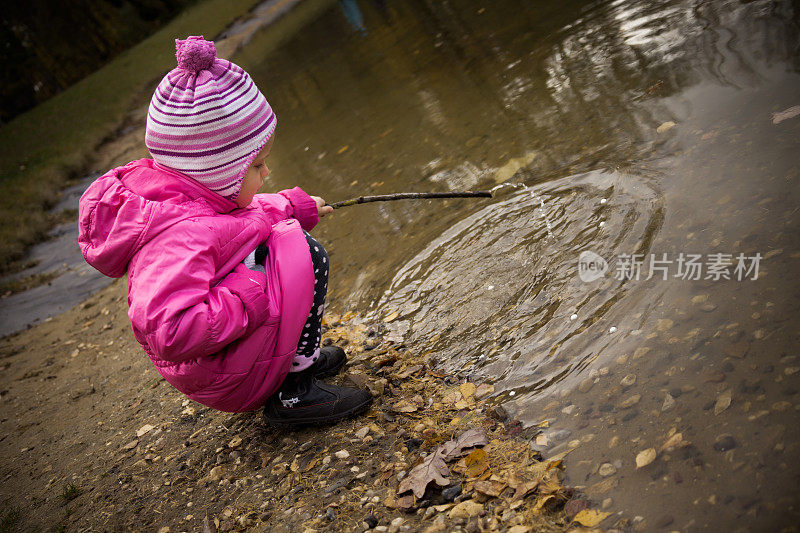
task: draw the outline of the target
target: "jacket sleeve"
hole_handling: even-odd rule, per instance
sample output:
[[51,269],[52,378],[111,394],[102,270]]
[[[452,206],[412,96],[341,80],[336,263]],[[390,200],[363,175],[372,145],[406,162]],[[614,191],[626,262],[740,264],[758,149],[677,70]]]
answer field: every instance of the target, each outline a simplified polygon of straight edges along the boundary
[[304,230],[309,231],[315,227],[319,220],[316,202],[304,191],[299,186],[294,188],[281,191],[275,194],[258,194],[254,196],[254,201],[271,218],[271,225],[287,218],[296,218]]
[[130,289],[130,313],[133,324],[141,333],[152,352],[165,361],[178,362],[216,353],[225,346],[249,334],[267,320],[269,302],[265,292],[266,278],[263,273],[249,270],[242,263],[215,285],[209,285],[215,273],[215,247],[192,237],[191,232],[181,232],[179,242],[150,242],[147,247],[152,247],[146,257],[137,258]]

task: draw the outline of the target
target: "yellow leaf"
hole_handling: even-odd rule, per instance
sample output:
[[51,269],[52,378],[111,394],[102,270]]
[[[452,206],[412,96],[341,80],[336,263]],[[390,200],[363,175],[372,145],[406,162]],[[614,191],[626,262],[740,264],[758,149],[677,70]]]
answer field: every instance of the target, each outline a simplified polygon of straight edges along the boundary
[[467,467],[467,476],[474,478],[479,476],[486,471],[489,465],[488,462],[488,454],[482,449],[476,449],[469,454],[465,459],[465,463]]
[[584,509],[576,514],[573,520],[586,527],[595,527],[601,523],[605,519],[612,513],[606,512],[601,512],[589,509]]
[[394,311],[384,318],[383,321],[387,323],[392,321],[396,319],[399,315],[399,312],[395,311]]
[[550,461],[547,466],[546,471],[548,471],[554,468],[563,468],[563,459],[559,459],[554,461]]
[[538,499],[535,504],[533,508],[534,513],[539,512],[540,512],[543,507],[545,506],[548,501],[555,499],[555,496],[551,494]]
[[339,149],[337,153],[340,154],[341,154],[348,150],[349,146],[350,145],[346,145]]
[[471,382],[466,382],[461,384],[459,388],[462,395],[466,400],[471,397],[475,394],[476,388],[475,384]]

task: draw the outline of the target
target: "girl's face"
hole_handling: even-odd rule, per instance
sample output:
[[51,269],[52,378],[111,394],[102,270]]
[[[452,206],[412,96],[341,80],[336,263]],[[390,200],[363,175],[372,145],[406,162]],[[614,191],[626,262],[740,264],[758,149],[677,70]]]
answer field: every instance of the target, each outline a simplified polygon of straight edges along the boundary
[[274,134],[256,157],[247,171],[244,177],[239,195],[234,201],[239,207],[243,208],[250,204],[254,196],[258,191],[269,174],[269,169],[264,162],[270,154],[274,139]]

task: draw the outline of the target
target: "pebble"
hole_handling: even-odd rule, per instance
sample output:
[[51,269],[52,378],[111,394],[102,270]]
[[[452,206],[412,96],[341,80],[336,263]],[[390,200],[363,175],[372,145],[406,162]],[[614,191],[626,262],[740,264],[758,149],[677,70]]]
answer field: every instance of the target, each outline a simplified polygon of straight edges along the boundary
[[396,533],[404,523],[405,522],[403,518],[401,517],[397,517],[390,523],[389,532],[392,533]]
[[566,514],[568,519],[571,520],[580,512],[590,508],[590,501],[583,499],[572,499],[567,502],[564,508]]
[[624,377],[623,378],[620,383],[624,387],[628,387],[634,385],[637,379],[635,374],[629,374]]
[[507,419],[508,415],[505,409],[502,406],[498,405],[492,407],[486,411],[487,416],[494,419],[499,421],[503,421]]
[[665,528],[670,525],[674,522],[674,518],[670,515],[664,515],[655,522],[655,527],[658,528]]
[[617,330],[617,328],[613,326],[612,325],[609,329],[609,333],[615,333]]
[[737,447],[737,444],[735,440],[730,434],[724,434],[717,437],[713,446],[716,451],[720,452],[724,452],[732,449]]
[[350,455],[348,451],[343,449],[338,451],[334,454],[337,458],[342,460],[346,459],[350,457]]
[[570,316],[570,320],[575,320],[579,317],[578,316],[577,314],[573,314]]
[[639,402],[641,398],[641,394],[635,394],[620,403],[619,406],[622,409],[627,409],[632,407]]
[[442,492],[442,496],[446,502],[450,502],[454,501],[454,499],[462,493],[462,487],[460,484],[445,488]]
[[334,521],[336,517],[336,515],[334,509],[330,507],[329,506],[326,510],[325,515],[326,519],[330,521]]
[[646,466],[654,461],[657,455],[657,454],[654,448],[650,448],[641,452],[637,455],[635,460],[637,469]]
[[602,198],[600,201],[601,204],[605,204],[607,201],[607,199],[606,198]]
[[594,382],[593,378],[588,377],[581,381],[581,382],[578,388],[581,393],[585,393],[589,391],[593,386]]
[[364,522],[371,528],[375,528],[378,524],[378,521],[376,517],[372,515],[369,515],[364,518]]
[[575,409],[575,404],[571,404],[567,406],[563,408],[562,408],[561,412],[564,414],[569,415],[573,413]]
[[661,409],[663,413],[664,412],[671,410],[675,405],[676,404],[675,400],[671,394],[667,393]]
[[602,509],[609,509],[613,504],[613,499],[609,497],[610,498],[605,498],[602,503]]
[[726,355],[739,359],[744,358],[748,351],[750,346],[750,344],[747,340],[743,340],[735,343],[729,344],[725,347],[725,351]]
[[717,415],[724,411],[731,405],[732,399],[732,394],[730,389],[722,392],[717,398],[715,402],[714,409],[714,414]]
[[370,429],[369,426],[364,426],[355,432],[355,436],[359,439],[364,439],[367,435],[368,434]]
[[613,475],[617,472],[617,468],[613,464],[609,463],[604,463],[599,468],[598,472],[601,476],[606,477]]

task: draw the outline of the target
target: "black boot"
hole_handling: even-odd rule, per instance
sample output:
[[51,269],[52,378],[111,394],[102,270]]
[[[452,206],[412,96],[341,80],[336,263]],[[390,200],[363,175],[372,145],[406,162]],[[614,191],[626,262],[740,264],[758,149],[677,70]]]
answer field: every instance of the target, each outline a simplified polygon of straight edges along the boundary
[[312,366],[301,372],[289,373],[277,393],[270,397],[264,408],[264,418],[267,424],[282,427],[294,427],[312,424],[324,424],[333,423],[345,418],[359,414],[367,410],[372,401],[372,397],[367,391],[331,385],[317,380],[314,375]]
[[317,360],[309,367],[316,378],[322,378],[337,375],[346,363],[346,355],[343,349],[337,346],[327,346],[320,348],[320,354]]

